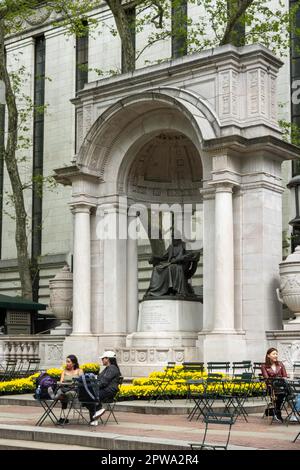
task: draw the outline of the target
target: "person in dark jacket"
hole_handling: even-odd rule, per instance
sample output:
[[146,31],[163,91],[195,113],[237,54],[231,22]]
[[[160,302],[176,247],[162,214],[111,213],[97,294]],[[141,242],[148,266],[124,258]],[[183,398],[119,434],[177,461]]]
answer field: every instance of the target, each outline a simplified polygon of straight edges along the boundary
[[[97,380],[99,388],[98,405],[97,403],[96,412],[94,407],[93,411],[89,410],[90,411],[91,425],[95,426],[98,425],[97,419],[105,413],[106,409],[102,407],[102,402],[108,401],[112,399],[117,394],[119,387],[119,383],[121,375],[120,370],[117,363],[115,351],[105,351],[100,358],[105,369],[99,374]],[[92,415],[91,417],[91,413],[95,413]]]
[[[261,371],[264,378],[267,379],[266,381],[269,393],[272,393],[272,379],[277,378],[287,378],[287,373],[284,364],[278,360],[278,352],[276,348],[268,348],[265,359],[265,363],[261,365]],[[282,422],[281,409],[282,404],[285,397],[285,394],[280,393],[275,396],[275,414],[274,418]]]

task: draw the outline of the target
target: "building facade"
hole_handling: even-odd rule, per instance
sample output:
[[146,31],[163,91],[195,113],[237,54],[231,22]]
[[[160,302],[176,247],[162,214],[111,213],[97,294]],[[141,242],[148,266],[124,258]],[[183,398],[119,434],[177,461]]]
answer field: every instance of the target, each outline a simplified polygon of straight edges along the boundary
[[[8,38],[6,48],[8,62],[13,69],[23,67],[27,72],[22,89],[39,105],[47,104],[47,112],[30,120],[28,133],[33,136],[33,145],[21,166],[22,177],[26,179],[42,171],[45,176],[54,174],[59,185],[53,190],[45,188],[42,200],[34,191],[26,194],[27,208],[31,216],[31,253],[39,259],[40,271],[35,290],[41,302],[48,303],[48,282],[67,261],[74,269],[73,332],[65,340],[59,337],[55,352],[60,348],[62,354],[77,353],[83,362],[95,360],[102,349],[116,348],[125,375],[141,375],[172,360],[262,359],[268,343],[266,331],[282,329],[282,309],[274,294],[279,281],[278,264],[289,249],[287,244],[291,212],[289,194],[284,185],[292,175],[291,159],[298,157],[296,149],[284,142],[278,124],[279,118],[298,120],[296,107],[290,107],[292,90],[298,68],[287,58],[282,62],[262,46],[224,47],[178,57],[181,46],[168,39],[154,44],[138,59],[135,73],[99,79],[99,71],[122,70],[122,52],[119,37],[111,35],[109,29],[114,23],[109,11],[104,5],[92,15],[101,21],[94,35],[75,38],[58,25],[53,26],[53,18],[41,13],[30,18],[22,35]],[[196,240],[185,233],[190,249],[204,249],[193,285],[203,292],[203,305],[158,305],[145,311],[142,300],[151,272],[147,262],[151,249],[141,218],[141,210],[151,211],[155,205],[164,216],[190,209],[189,229],[195,227]],[[5,294],[16,294],[19,288],[14,241],[14,222],[3,210],[0,273],[0,290]],[[146,43],[148,30],[135,35],[136,50],[141,50]],[[196,6],[187,6],[188,15],[200,14]],[[9,190],[7,175],[4,171],[3,192]],[[109,236],[104,234],[114,226],[119,233]],[[138,225],[140,236],[128,237],[130,230],[136,233]],[[168,309],[179,313],[175,321]],[[120,227],[125,227],[126,236],[120,235]],[[165,232],[171,227],[166,221]],[[158,58],[164,62],[155,65]]]

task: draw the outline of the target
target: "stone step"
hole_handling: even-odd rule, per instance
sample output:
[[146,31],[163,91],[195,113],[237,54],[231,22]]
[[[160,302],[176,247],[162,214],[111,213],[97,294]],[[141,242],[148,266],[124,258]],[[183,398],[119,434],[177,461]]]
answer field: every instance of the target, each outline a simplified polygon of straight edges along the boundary
[[13,441],[24,441],[25,445],[29,442],[39,443],[49,448],[49,445],[74,446],[84,447],[85,449],[92,448],[99,450],[101,449],[116,450],[185,450],[189,448],[188,443],[182,440],[149,437],[145,437],[130,435],[125,435],[98,431],[98,427],[94,432],[41,427],[17,425],[0,424],[0,441],[7,440],[7,444]]
[[25,440],[14,439],[0,438],[0,450],[97,450],[93,447],[89,447],[76,445],[69,445],[64,443],[62,444],[55,443],[41,442]]
[[[149,401],[143,400],[132,400],[117,402],[115,409],[116,411],[136,413],[160,415],[187,415],[189,411],[194,407],[194,403],[190,401],[190,402],[184,399],[175,399],[170,402],[161,400],[156,401],[154,400]],[[33,406],[41,407],[41,406],[37,400],[33,399],[32,394],[28,394],[24,395],[10,395],[0,397],[0,405]],[[266,406],[265,400],[255,398],[252,402],[251,398],[244,406],[245,410],[250,414],[257,413],[262,413]],[[217,411],[222,411],[224,407],[222,400],[216,400],[214,407]]]

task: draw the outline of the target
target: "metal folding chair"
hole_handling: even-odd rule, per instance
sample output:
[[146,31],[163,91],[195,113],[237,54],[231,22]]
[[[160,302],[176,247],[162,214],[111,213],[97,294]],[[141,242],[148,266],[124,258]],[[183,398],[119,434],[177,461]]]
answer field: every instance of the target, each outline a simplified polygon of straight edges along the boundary
[[285,399],[287,410],[288,410],[287,415],[285,419],[286,424],[290,424],[289,423],[292,417],[294,417],[293,421],[291,422],[296,423],[300,423],[300,411],[296,406],[296,401],[298,396],[300,396],[300,380],[294,380],[286,383],[287,394]]
[[6,362],[3,372],[1,370],[0,377],[0,381],[6,381],[10,380],[14,378],[15,371],[17,366],[17,360],[15,359],[8,359]]
[[150,395],[148,401],[150,401],[153,399],[155,403],[160,399],[164,400],[162,401],[167,401],[172,402],[170,395],[166,392],[167,387],[172,380],[174,380],[176,373],[172,364],[172,366],[167,365],[165,369],[165,374],[161,377],[155,377],[150,379],[150,383],[154,388],[154,389]]
[[217,370],[222,371],[226,373],[229,373],[230,367],[230,362],[207,362],[207,368],[208,372],[213,372]]
[[261,368],[261,364],[262,366],[263,362],[253,362],[253,364],[252,368],[254,376],[262,377]]
[[121,375],[119,379],[119,385],[118,383],[119,388],[118,392],[112,400],[108,401],[103,401],[103,404],[105,404],[107,413],[107,417],[103,424],[107,424],[107,423],[112,415],[113,418],[117,425],[118,423],[118,422],[115,415],[114,410],[119,397],[120,392],[120,388],[123,382],[124,379]]
[[295,441],[299,438],[300,434],[300,430],[299,432],[294,439],[293,442],[297,442]]
[[[192,450],[227,450],[230,438],[231,430],[232,426],[235,422],[235,417],[233,414],[224,412],[222,413],[208,412],[204,418],[205,425],[205,429],[203,438],[202,443],[189,443]],[[226,428],[222,430],[225,431],[220,435],[224,438],[222,441],[215,443],[209,442],[212,437],[210,436],[215,436],[216,432],[220,430],[220,426],[221,424],[223,429],[226,425]],[[228,431],[226,433],[225,429]]]
[[252,362],[247,360],[248,361],[233,362],[232,365],[232,373],[234,376],[237,371],[240,374],[247,372],[252,374]]
[[300,361],[295,361],[293,364],[293,375],[294,379],[295,377],[299,377],[300,375]]
[[194,407],[190,411],[188,415],[188,419],[191,420],[195,417],[197,421],[201,416],[205,417],[209,413],[214,414],[213,405],[216,399],[220,398],[222,395],[222,389],[223,387],[221,379],[212,378],[208,378],[202,381],[203,386],[201,391],[191,391],[191,397],[194,402]]
[[264,418],[266,415],[270,420],[270,424],[272,424],[276,417],[275,412],[278,395],[282,395],[283,397],[280,408],[278,411],[282,412],[284,409],[288,415],[287,406],[287,398],[289,393],[288,384],[286,379],[280,377],[271,378],[265,379],[266,383],[268,396],[270,401],[267,403],[267,407],[262,417]]
[[[35,425],[37,426],[41,426],[47,418],[51,418],[50,419],[55,426],[57,424],[59,419],[56,415],[54,411],[54,409],[56,405],[59,401],[58,399],[50,399],[37,398],[37,400],[40,404],[42,407],[44,411],[38,420]],[[61,415],[61,411],[60,409],[60,413]]]

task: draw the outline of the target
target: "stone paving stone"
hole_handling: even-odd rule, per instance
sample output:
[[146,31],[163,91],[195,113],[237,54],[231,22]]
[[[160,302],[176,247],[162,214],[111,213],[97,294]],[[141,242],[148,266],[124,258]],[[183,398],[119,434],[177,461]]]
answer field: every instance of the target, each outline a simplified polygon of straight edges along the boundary
[[[86,433],[94,433],[105,436],[114,433],[129,440],[135,437],[155,440],[162,439],[186,442],[200,442],[204,431],[204,425],[202,421],[188,421],[185,415],[157,415],[117,412],[118,425],[112,421],[103,426],[91,427],[82,423],[72,423],[63,427],[55,427],[49,419],[39,430],[63,429],[66,436],[70,430]],[[240,446],[244,448],[290,450],[300,450],[300,439],[295,443],[291,443],[300,429],[300,424],[285,425],[277,423],[269,424],[268,419],[262,419],[260,413],[249,416],[247,424],[241,417],[237,420],[232,429],[230,444],[234,446]],[[42,409],[35,406],[0,405],[0,424],[20,426],[27,425],[34,426],[38,418],[42,414]],[[216,443],[220,441],[224,432],[221,428],[214,431],[213,435]]]

